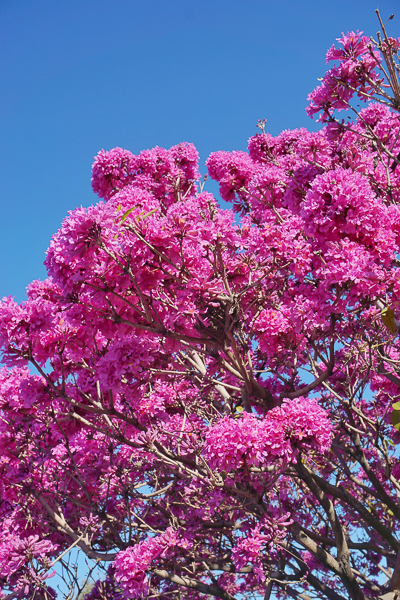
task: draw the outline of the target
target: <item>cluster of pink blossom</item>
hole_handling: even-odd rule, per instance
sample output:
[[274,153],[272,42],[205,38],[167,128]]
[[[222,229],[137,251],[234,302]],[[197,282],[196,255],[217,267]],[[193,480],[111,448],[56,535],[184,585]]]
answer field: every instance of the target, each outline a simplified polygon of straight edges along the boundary
[[107,152],[103,150],[99,152],[93,165],[92,174],[92,188],[100,197],[108,200],[120,190],[133,183],[137,187],[153,192],[158,196],[174,194],[177,187],[185,192],[189,190],[193,182],[199,180],[198,161],[198,154],[193,144],[184,143],[173,147],[169,150],[157,147],[151,151],[147,150],[141,152],[139,156],[135,156],[129,151],[117,148]]
[[239,538],[232,552],[232,561],[238,571],[250,562],[253,567],[253,573],[262,583],[265,579],[265,573],[262,565],[261,556],[262,552],[268,552],[268,556],[279,556],[279,544],[287,535],[287,528],[292,522],[289,518],[289,513],[273,520],[269,517],[264,518],[253,528],[249,528],[246,532],[246,537]]
[[211,468],[229,472],[236,471],[245,465],[264,466],[278,457],[283,458],[286,464],[291,461],[296,461],[296,457],[299,451],[305,451],[314,450],[319,453],[323,453],[329,450],[332,437],[332,428],[328,413],[318,404],[317,400],[308,398],[297,398],[299,399],[284,402],[281,407],[277,407],[269,411],[263,420],[247,413],[237,417],[225,417],[207,431],[206,438],[205,453]]
[[[40,575],[40,571],[49,567],[51,562],[48,558],[55,553],[58,548],[48,540],[40,539],[38,535],[30,535],[26,537],[20,537],[14,532],[8,531],[8,535],[3,530],[0,542],[0,577],[10,585],[15,585],[15,589],[25,594],[29,593],[31,584],[42,584],[43,579]],[[28,578],[25,569],[27,564],[31,566]]]
[[133,599],[140,598],[147,594],[148,590],[148,581],[146,573],[153,561],[159,556],[164,557],[178,542],[178,535],[170,526],[163,534],[151,537],[123,551],[119,552],[115,560],[115,579],[129,597]]
[[369,98],[371,93],[382,84],[383,80],[379,76],[377,69],[382,59],[379,53],[367,36],[362,36],[362,32],[355,32],[351,31],[337,39],[342,48],[336,49],[334,45],[327,51],[326,62],[338,61],[339,65],[333,67],[325,74],[322,84],[308,96],[310,103],[308,109],[309,116],[322,111],[320,120],[324,121],[328,119],[333,110],[346,110],[355,92],[359,98],[365,101]]

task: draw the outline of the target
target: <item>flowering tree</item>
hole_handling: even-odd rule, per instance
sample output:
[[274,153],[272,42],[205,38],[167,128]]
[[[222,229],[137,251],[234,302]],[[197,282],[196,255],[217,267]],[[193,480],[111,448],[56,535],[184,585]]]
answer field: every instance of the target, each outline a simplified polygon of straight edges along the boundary
[[[318,114],[324,128],[313,134],[302,128],[272,137],[259,122],[261,132],[249,139],[248,152],[216,152],[206,161],[210,176],[219,182],[222,199],[233,204],[233,210],[222,210],[200,180],[197,151],[190,143],[144,151],[137,156],[119,148],[98,154],[93,165],[92,189],[103,199],[96,205],[71,211],[52,240],[46,258],[49,279],[29,284],[27,301],[20,304],[7,297],[0,304],[0,336],[5,366],[0,372],[0,574],[4,598],[50,600],[55,597],[50,578],[57,562],[70,580],[70,598],[80,593],[79,580],[68,557],[77,546],[93,566],[99,564],[105,571],[86,596],[86,600],[239,598],[364,599],[393,596],[400,587],[400,468],[398,452],[400,413],[400,352],[398,342],[400,299],[400,124],[399,39],[388,38],[382,22],[382,33],[376,42],[357,32],[344,35],[326,57],[336,62],[310,97],[309,115]],[[344,109],[355,116],[342,121],[335,115]],[[360,111],[353,102],[356,97],[367,103]]]

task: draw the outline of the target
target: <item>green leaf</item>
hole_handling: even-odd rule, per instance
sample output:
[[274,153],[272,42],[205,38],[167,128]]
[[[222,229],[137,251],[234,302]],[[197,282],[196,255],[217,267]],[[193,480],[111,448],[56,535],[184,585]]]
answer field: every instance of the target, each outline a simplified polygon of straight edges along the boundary
[[237,406],[234,413],[233,418],[237,419],[237,417],[238,419],[243,412],[244,412],[244,408],[241,406]]
[[122,215],[120,223],[122,224],[127,218],[132,211],[137,207],[135,206],[129,209]]
[[116,210],[117,212],[121,210],[122,207],[121,204],[119,204]]
[[395,314],[393,310],[391,308],[387,307],[381,311],[381,317],[382,321],[385,326],[390,332],[390,333],[395,334],[396,332],[395,318]]
[[396,429],[398,432],[400,429],[400,411],[394,410],[393,410],[390,416],[390,420],[392,424]]
[[392,403],[392,408],[396,411],[400,411],[400,401],[398,402],[397,402],[393,404]]
[[147,213],[142,217],[143,220],[150,216],[156,212],[157,212],[158,208],[157,208],[155,209],[154,209]]

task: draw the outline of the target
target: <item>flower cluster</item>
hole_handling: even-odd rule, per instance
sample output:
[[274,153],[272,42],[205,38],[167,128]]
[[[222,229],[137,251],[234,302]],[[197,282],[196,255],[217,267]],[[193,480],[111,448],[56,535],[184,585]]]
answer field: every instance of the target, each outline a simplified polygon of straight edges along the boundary
[[142,597],[148,592],[148,581],[146,573],[154,559],[160,556],[165,556],[170,548],[173,548],[178,542],[178,538],[176,533],[172,528],[168,528],[163,534],[148,538],[144,541],[123,551],[119,552],[115,560],[115,579],[129,597],[134,599]]
[[287,527],[293,522],[288,518],[289,514],[274,518],[276,519],[265,518],[255,527],[246,532],[248,534],[243,537],[239,538],[232,552],[232,559],[236,569],[240,570],[248,563],[252,564],[254,573],[261,582],[265,582],[265,574],[262,565],[261,556],[262,552],[268,552],[269,556],[279,556],[279,543],[287,536]]
[[229,472],[236,471],[245,465],[261,466],[271,462],[276,458],[284,458],[286,464],[291,461],[295,461],[299,451],[312,449],[322,453],[329,450],[332,437],[332,429],[328,414],[323,410],[315,399],[300,398],[295,400],[286,402],[280,407],[275,408],[268,412],[264,419],[260,419],[253,415],[245,413],[237,418],[225,417],[207,431],[206,438],[205,455],[208,459],[211,468]]
[[356,92],[359,99],[365,101],[373,90],[381,84],[382,80],[377,72],[377,68],[382,60],[380,54],[374,47],[367,36],[363,36],[361,31],[355,32],[351,31],[337,40],[343,48],[336,49],[334,45],[327,51],[326,62],[333,61],[338,61],[338,65],[331,68],[324,77],[321,85],[308,96],[310,102],[307,112],[311,116],[322,111],[320,121],[327,121],[334,110],[347,110],[351,99]]
[[0,576],[10,584],[15,584],[17,590],[24,589],[26,594],[29,587],[29,581],[33,575],[34,583],[41,585],[42,581],[42,577],[31,568],[30,574],[26,566],[36,564],[39,566],[45,567],[50,565],[49,557],[54,554],[58,547],[48,540],[39,539],[39,535],[31,535],[25,538],[8,532],[8,535],[4,534],[0,540]]
[[198,154],[193,144],[184,143],[173,147],[169,150],[157,147],[152,150],[144,150],[138,157],[126,150],[115,148],[110,151],[100,151],[96,157],[92,169],[92,188],[101,198],[108,200],[118,192],[131,184],[138,188],[154,192],[158,197],[174,193],[178,188],[186,193],[199,178],[198,165]]

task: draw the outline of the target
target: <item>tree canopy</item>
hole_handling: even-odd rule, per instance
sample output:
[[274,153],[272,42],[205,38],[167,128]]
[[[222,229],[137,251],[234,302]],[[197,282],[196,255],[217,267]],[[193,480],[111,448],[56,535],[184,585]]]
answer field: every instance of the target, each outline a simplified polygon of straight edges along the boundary
[[383,21],[377,41],[358,32],[344,34],[326,55],[334,63],[309,97],[308,114],[319,116],[320,131],[287,130],[275,137],[266,132],[266,122],[258,122],[259,132],[248,140],[248,151],[214,152],[207,160],[208,175],[219,183],[221,196],[233,209],[221,209],[200,175],[197,150],[189,143],[143,151],[137,156],[121,148],[99,152],[93,165],[92,187],[101,200],[92,207],[72,210],[52,239],[45,260],[49,279],[29,284],[25,303],[5,297],[0,305],[0,337],[4,366],[0,372],[0,571],[4,599],[54,600],[51,577],[56,564],[63,566],[71,598],[82,593],[77,576],[66,557],[75,546],[105,572],[86,593],[86,600],[200,598],[242,599],[301,598],[369,600],[400,589],[400,468],[398,447],[400,423],[400,274],[400,38],[388,37]]

